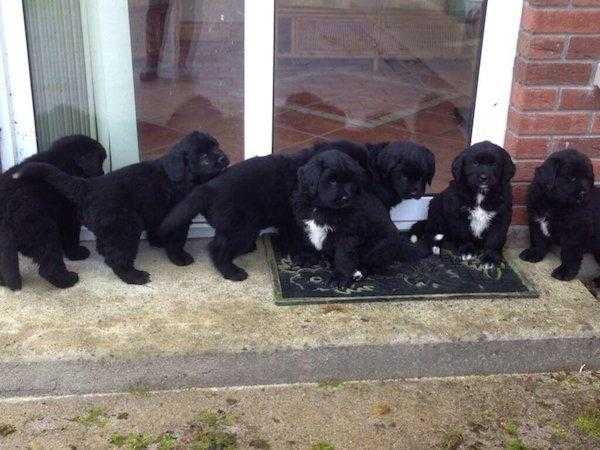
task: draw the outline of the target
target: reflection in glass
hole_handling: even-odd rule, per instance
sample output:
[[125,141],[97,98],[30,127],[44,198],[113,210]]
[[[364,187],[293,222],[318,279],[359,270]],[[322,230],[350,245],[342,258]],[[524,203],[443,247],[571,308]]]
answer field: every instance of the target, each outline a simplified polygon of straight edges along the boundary
[[140,154],[141,159],[153,159],[165,153],[172,144],[190,131],[197,129],[211,133],[219,142],[232,161],[243,159],[243,0],[129,0],[129,11],[131,30],[135,92]]
[[274,151],[283,152],[305,146],[316,140],[350,139],[365,142],[411,139],[429,147],[435,152],[438,168],[433,188],[437,192],[449,182],[451,161],[470,139],[485,1],[477,0],[276,0],[275,124]]

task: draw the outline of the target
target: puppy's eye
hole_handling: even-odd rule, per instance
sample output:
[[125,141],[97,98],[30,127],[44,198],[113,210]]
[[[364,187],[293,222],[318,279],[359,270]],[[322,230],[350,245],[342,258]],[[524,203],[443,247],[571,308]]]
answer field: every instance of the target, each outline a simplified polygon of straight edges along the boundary
[[331,181],[330,179],[330,184],[333,185],[337,185],[337,180],[332,179]]
[[571,182],[575,182],[576,181],[576,177],[570,177],[569,181]]
[[473,161],[473,165],[475,166],[479,166],[479,162],[477,161]]

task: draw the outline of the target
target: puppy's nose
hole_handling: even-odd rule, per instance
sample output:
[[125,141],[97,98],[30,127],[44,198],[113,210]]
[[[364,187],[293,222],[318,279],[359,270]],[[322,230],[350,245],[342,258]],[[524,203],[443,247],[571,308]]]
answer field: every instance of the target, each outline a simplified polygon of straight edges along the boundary
[[228,165],[229,163],[229,161],[226,155],[224,154],[223,154],[218,157],[217,162],[222,165]]
[[479,180],[483,182],[487,181],[488,179],[488,175],[484,174],[480,174],[479,176]]
[[345,195],[341,197],[341,201],[344,202],[348,201],[349,200],[349,196]]

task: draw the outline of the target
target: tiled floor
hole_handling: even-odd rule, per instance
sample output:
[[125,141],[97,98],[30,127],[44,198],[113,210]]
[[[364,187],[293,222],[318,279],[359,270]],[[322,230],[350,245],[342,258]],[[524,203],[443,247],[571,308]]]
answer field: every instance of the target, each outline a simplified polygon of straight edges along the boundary
[[[370,142],[411,139],[430,148],[436,155],[437,171],[432,191],[438,191],[446,186],[450,176],[450,163],[465,146],[465,129],[456,111],[468,111],[473,103],[474,62],[467,57],[456,60],[419,60],[382,59],[376,69],[368,59],[276,59],[274,102],[274,152],[288,152],[307,146],[316,141],[343,139]],[[175,63],[176,53],[172,45],[164,48],[158,79],[144,82],[138,77],[146,62],[142,51],[134,60],[136,105],[141,159],[151,159],[161,155],[182,136],[194,129],[207,131],[216,137],[233,162],[243,160],[243,40],[238,36],[234,39],[211,35],[210,27],[198,24],[204,34],[200,33],[188,61],[188,72],[185,77],[178,77]],[[144,29],[132,33],[135,48],[143,48]],[[143,27],[144,21],[132,19],[132,27]]]

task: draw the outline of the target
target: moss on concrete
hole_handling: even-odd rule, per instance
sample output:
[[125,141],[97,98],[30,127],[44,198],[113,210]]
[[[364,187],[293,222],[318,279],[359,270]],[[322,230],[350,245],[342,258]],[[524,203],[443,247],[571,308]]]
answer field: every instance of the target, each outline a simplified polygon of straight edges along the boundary
[[575,424],[580,431],[596,439],[600,439],[600,409],[595,409],[577,417]]

